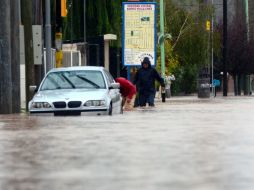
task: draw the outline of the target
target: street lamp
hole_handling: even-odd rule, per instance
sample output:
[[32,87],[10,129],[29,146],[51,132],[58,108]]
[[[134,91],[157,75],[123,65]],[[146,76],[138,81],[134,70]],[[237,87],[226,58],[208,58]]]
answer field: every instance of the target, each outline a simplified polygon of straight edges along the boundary
[[227,0],[223,0],[223,96],[227,96],[228,85],[227,82],[228,82],[227,79],[227,73],[226,75],[227,71]]
[[[249,15],[249,4],[248,0],[245,0],[245,7],[246,17],[247,33],[247,43],[249,43],[250,39],[250,30]],[[251,95],[252,92],[250,91],[252,91],[251,86],[251,75],[247,75],[247,85],[248,83],[247,87],[248,85],[247,89],[248,95]]]

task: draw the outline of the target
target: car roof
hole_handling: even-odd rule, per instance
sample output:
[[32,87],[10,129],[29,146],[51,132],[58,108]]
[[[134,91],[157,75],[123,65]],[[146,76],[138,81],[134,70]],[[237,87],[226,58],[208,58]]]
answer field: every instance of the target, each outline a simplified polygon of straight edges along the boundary
[[50,72],[66,71],[81,70],[88,70],[103,71],[104,69],[104,67],[98,66],[72,66],[74,67],[70,67],[54,68],[49,71]]

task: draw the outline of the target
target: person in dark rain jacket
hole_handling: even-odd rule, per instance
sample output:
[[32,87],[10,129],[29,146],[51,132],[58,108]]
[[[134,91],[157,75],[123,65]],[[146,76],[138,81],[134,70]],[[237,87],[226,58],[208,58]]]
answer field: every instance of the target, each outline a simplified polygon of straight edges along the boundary
[[156,70],[156,69],[151,66],[151,63],[148,57],[145,57],[141,63],[142,67],[138,70],[136,74],[133,82],[136,86],[138,91],[138,96],[139,106],[144,107],[145,107],[148,102],[149,107],[150,106],[153,107],[154,105],[154,100],[156,91],[155,86],[155,80],[156,80],[161,84],[162,88],[165,88],[165,85],[164,80]]

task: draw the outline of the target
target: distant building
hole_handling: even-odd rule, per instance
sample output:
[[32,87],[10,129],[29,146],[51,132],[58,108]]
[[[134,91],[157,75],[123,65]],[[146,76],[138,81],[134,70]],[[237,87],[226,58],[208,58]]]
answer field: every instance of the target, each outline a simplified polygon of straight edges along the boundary
[[[246,25],[246,29],[248,29],[249,33],[249,40],[254,41],[254,1],[252,0],[234,0],[235,7],[234,11],[235,15],[234,15],[237,20],[242,23],[245,23]],[[247,4],[245,3],[248,3],[248,9],[246,12]],[[248,14],[248,18],[247,16]],[[248,22],[248,26],[247,24]]]
[[245,0],[234,0],[235,6],[235,10],[234,8],[235,16],[234,14],[235,19],[241,22],[242,23],[246,23],[246,19],[245,4]]
[[250,34],[250,38],[253,42],[254,40],[254,2],[253,0],[249,0],[249,22]]

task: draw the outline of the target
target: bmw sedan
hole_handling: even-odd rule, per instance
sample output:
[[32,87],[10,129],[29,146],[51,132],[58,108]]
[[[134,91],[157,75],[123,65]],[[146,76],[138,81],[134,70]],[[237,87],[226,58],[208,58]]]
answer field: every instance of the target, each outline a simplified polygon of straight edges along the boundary
[[102,67],[85,66],[82,67],[55,68],[49,71],[42,81],[39,87],[31,86],[30,89],[35,91],[35,95],[29,103],[28,107],[31,114],[40,113],[52,113],[55,115],[79,115],[84,112],[92,112],[98,115],[103,114],[111,115],[114,113],[122,113],[122,98],[119,90],[120,84],[115,82],[110,73]]

